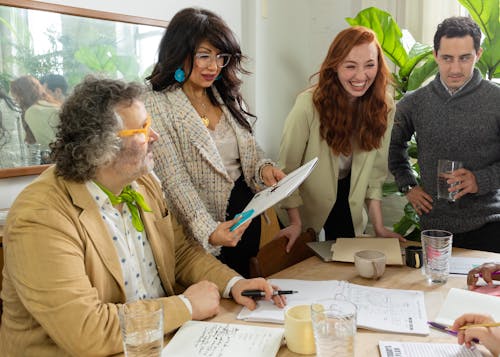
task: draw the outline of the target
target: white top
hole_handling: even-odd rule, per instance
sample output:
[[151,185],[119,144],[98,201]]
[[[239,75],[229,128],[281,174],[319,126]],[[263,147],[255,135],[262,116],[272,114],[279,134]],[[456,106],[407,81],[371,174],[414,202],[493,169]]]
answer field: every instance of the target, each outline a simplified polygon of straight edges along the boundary
[[340,180],[348,176],[351,170],[352,164],[352,154],[346,156],[342,154],[339,154],[339,175],[338,180]]
[[235,132],[226,118],[223,113],[214,130],[208,130],[217,148],[229,176],[235,181],[241,176],[242,172],[238,144]]

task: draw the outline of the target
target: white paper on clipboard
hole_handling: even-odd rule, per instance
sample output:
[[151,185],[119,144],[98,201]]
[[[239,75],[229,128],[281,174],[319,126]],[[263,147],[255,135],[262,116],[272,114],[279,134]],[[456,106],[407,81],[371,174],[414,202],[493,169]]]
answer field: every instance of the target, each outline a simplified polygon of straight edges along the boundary
[[267,188],[255,194],[252,200],[248,204],[242,212],[246,212],[252,209],[254,210],[253,214],[247,218],[251,219],[259,215],[269,208],[293,193],[293,191],[310,175],[318,160],[319,159],[316,157],[295,170],[291,172],[285,177],[279,181],[276,185]]

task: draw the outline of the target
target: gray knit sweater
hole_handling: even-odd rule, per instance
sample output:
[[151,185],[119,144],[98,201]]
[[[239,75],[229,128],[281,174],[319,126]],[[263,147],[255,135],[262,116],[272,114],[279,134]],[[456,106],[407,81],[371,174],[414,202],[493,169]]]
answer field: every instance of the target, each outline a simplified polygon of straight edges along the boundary
[[[391,140],[389,158],[389,169],[393,174],[399,187],[416,184],[416,180],[411,171],[406,150],[408,142],[415,131],[418,150],[418,162],[421,170],[422,184],[425,191],[433,197],[433,210],[421,217],[421,228],[443,229],[456,233],[466,232],[476,229],[489,222],[500,221],[500,86],[482,79],[480,72],[475,68],[471,81],[459,91],[451,96],[440,81],[439,75],[428,85],[406,95],[398,104]],[[466,195],[453,204],[443,200],[437,200],[437,159],[459,160],[463,162],[465,168],[471,170],[476,178],[479,189],[479,193]]]

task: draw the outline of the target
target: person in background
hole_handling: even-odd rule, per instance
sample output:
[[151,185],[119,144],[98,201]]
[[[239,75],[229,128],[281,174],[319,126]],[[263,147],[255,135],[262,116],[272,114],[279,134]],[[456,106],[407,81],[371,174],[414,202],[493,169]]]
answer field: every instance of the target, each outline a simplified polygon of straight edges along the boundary
[[265,185],[269,187],[285,176],[264,154],[257,144],[253,127],[255,117],[245,108],[240,91],[240,74],[247,74],[241,63],[243,57],[233,32],[219,16],[207,10],[196,8],[187,8],[178,12],[171,20],[160,43],[157,63],[148,79],[150,90],[145,97],[146,107],[152,115],[161,136],[156,147],[157,172],[161,180],[167,201],[173,213],[186,228],[189,235],[199,241],[205,249],[244,276],[249,273],[249,259],[257,254],[260,241],[260,219],[254,219],[243,235],[229,231],[233,221],[227,221],[243,210],[256,191]]
[[59,102],[59,104],[63,104],[65,99],[67,95],[68,88],[68,84],[64,76],[57,74],[47,74],[40,78],[40,83],[44,86],[47,91],[55,100]]
[[390,75],[380,46],[373,32],[365,27],[351,27],[340,32],[333,41],[320,68],[318,83],[300,94],[286,120],[280,146],[279,163],[286,174],[317,156],[319,160],[316,167],[298,190],[279,204],[288,212],[288,226],[280,234],[287,236],[291,245],[303,229],[312,228],[317,232],[324,228],[327,240],[343,237],[355,237],[365,233],[366,221],[365,204],[376,236],[404,238],[384,227],[381,208],[382,185],[387,175],[387,153],[394,112],[393,100],[387,91]]
[[20,166],[22,166],[24,162],[24,129],[22,128],[21,115],[21,110],[3,88],[0,85],[0,168],[10,168]]
[[[220,296],[232,298],[238,303],[254,310],[256,302],[240,293],[245,289],[263,290],[268,300],[272,298],[277,306],[284,307],[285,299],[272,295],[274,287],[262,278],[246,280],[205,251],[200,245],[186,238],[181,227],[167,210],[159,181],[152,171],[154,165],[152,149],[159,136],[151,127],[151,119],[140,99],[142,86],[116,80],[87,77],[64,103],[56,140],[51,146],[55,163],[20,193],[9,212],[4,232],[4,264],[2,289],[3,311],[0,332],[0,350],[4,356],[57,356],[61,355],[90,356],[107,356],[123,352],[118,313],[120,305],[130,302],[146,306],[161,303],[164,310],[164,333],[171,332],[189,320],[202,320],[216,315],[219,309]],[[187,287],[183,292],[178,290],[180,286]],[[236,230],[240,235],[244,226]]]
[[28,144],[37,143],[41,145],[45,150],[54,139],[59,119],[59,112],[60,106],[56,100],[47,92],[37,79],[32,76],[28,75],[19,77],[11,82],[11,94],[19,106],[22,110],[22,114],[23,126],[26,132],[26,141]]
[[[500,86],[483,79],[478,69],[473,68],[482,55],[480,27],[469,17],[451,17],[439,24],[434,37],[434,55],[439,71],[434,80],[427,85],[413,92],[407,93],[398,103],[390,147],[389,166],[400,189],[419,215],[422,229],[439,228],[453,233],[453,245],[457,247],[495,252],[500,252]],[[437,200],[437,164],[439,159],[462,161],[464,167],[453,172],[447,182],[453,186],[456,202],[450,203],[446,200]],[[418,185],[410,165],[407,152],[408,142],[415,133],[417,144],[418,156],[422,185]]]
[[467,348],[472,348],[474,345],[473,339],[479,340],[479,343],[483,345],[491,352],[493,356],[500,356],[500,327],[472,327],[464,330],[460,330],[460,327],[473,324],[486,324],[495,322],[490,316],[478,314],[464,314],[455,320],[453,325],[450,329],[454,331],[458,331],[457,338],[460,345],[465,344]]

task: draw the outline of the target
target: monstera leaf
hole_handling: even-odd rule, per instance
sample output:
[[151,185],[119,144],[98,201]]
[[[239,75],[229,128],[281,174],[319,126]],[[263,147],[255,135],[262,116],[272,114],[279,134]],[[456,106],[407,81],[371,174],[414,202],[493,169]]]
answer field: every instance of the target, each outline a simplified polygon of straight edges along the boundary
[[480,27],[485,37],[482,44],[483,53],[477,64],[477,66],[485,77],[491,80],[493,78],[500,78],[500,0],[459,0],[460,3],[467,9],[474,20]]
[[432,55],[432,47],[427,45],[416,42],[412,47],[409,53],[405,49],[402,32],[398,25],[389,13],[374,7],[370,7],[359,12],[355,18],[346,18],[346,20],[351,26],[358,25],[372,29],[375,33],[385,55],[399,68],[398,72],[393,74],[395,81],[397,94],[395,98],[399,99],[408,89],[411,82],[411,89],[418,88],[423,82],[436,73],[437,67]]

